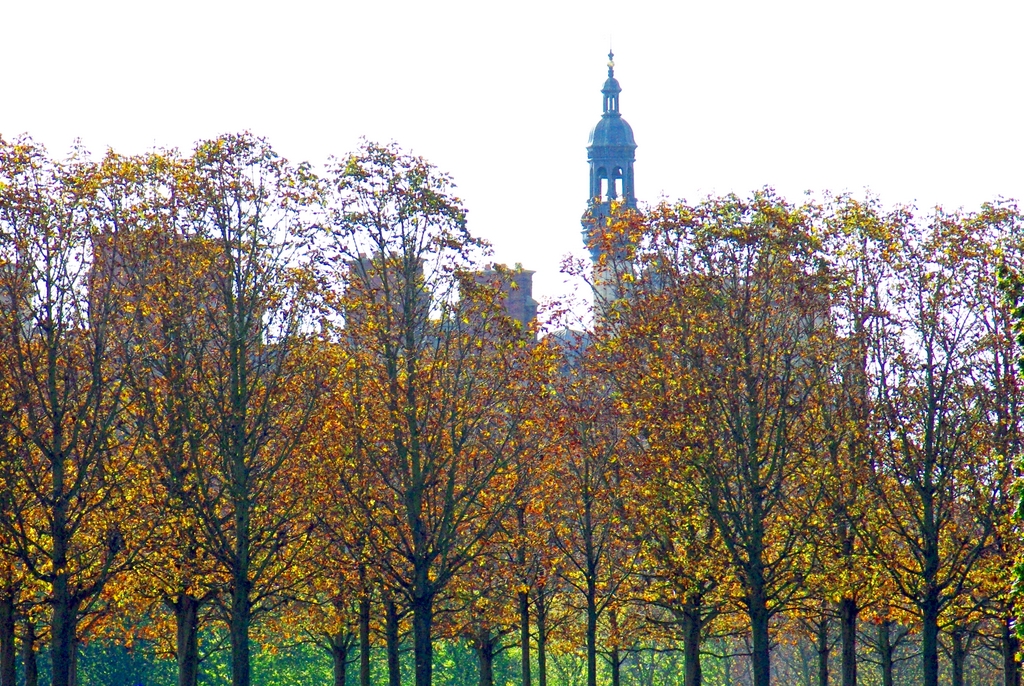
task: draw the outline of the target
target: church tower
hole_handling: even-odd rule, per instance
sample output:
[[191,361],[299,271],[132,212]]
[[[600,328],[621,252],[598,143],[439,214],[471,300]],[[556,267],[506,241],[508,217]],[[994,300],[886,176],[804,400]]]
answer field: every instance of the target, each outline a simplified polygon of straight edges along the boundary
[[[636,145],[631,127],[622,117],[619,110],[621,88],[614,74],[614,55],[609,51],[608,75],[602,89],[603,115],[591,132],[587,148],[590,171],[590,187],[588,208],[583,217],[583,238],[590,251],[595,268],[594,277],[595,303],[600,312],[613,296],[609,286],[615,269],[626,258],[621,254],[611,254],[601,259],[602,250],[592,242],[593,233],[606,225],[613,202],[619,202],[623,208],[635,209],[634,166]],[[624,252],[624,247],[614,253]]]

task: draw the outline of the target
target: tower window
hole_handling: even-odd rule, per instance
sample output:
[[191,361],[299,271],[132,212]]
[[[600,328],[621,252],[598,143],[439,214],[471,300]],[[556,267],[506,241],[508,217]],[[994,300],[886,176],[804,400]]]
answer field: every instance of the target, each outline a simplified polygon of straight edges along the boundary
[[600,197],[602,201],[608,200],[608,178],[601,178],[600,183]]

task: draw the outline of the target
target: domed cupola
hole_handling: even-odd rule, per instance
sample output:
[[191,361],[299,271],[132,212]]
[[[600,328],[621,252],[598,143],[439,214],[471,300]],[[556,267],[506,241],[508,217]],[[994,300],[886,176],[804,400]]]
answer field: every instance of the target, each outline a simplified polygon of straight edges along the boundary
[[608,77],[602,89],[604,97],[604,104],[603,109],[604,113],[613,112],[618,113],[618,96],[621,92],[621,88],[617,80],[614,76],[614,70],[613,53],[609,52]]
[[634,167],[636,145],[631,127],[622,117],[619,110],[619,97],[622,89],[614,75],[613,53],[609,51],[608,76],[602,89],[603,101],[603,115],[591,132],[587,148],[590,171],[590,189],[588,206],[583,218],[583,240],[589,247],[595,264],[601,260],[600,250],[591,239],[593,232],[607,221],[613,200],[628,208],[635,209],[636,205],[634,186]]
[[611,304],[622,296],[616,275],[630,269],[628,248],[618,240],[609,245],[605,240],[594,240],[595,236],[603,235],[610,218],[613,202],[629,209],[636,209],[633,169],[636,145],[631,127],[622,117],[619,110],[621,88],[614,76],[614,54],[609,52],[608,75],[603,87],[603,115],[591,132],[587,148],[590,171],[590,192],[588,206],[582,218],[584,242],[589,249],[594,267],[592,278],[596,316],[603,318]]
[[603,115],[591,132],[587,148],[590,165],[590,191],[591,213],[602,205],[607,205],[613,200],[621,200],[626,207],[635,207],[633,180],[633,166],[637,146],[630,125],[622,118],[619,108],[621,88],[614,74],[614,55],[609,51],[608,76],[602,89],[603,101]]

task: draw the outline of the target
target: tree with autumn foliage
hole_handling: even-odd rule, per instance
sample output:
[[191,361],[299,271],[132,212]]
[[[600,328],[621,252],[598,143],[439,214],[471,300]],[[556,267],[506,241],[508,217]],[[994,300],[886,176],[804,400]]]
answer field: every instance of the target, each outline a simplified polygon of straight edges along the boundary
[[[813,230],[815,208],[791,206],[767,190],[745,200],[734,196],[711,198],[697,205],[662,206],[652,215],[647,235],[637,238],[636,257],[651,285],[639,292],[664,300],[649,304],[665,318],[654,320],[658,329],[651,334],[673,359],[671,383],[679,385],[677,414],[694,418],[681,434],[678,427],[657,428],[673,443],[669,447],[694,475],[700,504],[715,527],[750,623],[754,685],[767,686],[770,678],[770,622],[800,595],[812,561],[807,515],[819,506],[821,489],[807,437],[821,430],[817,411],[833,334],[828,324],[829,282],[821,267],[821,245]],[[627,305],[645,313],[648,303],[638,301]]]
[[[352,465],[360,463],[364,444],[382,440],[375,436],[376,426],[366,412],[373,406],[364,395],[359,368],[343,339],[325,341],[319,359],[326,372],[325,389],[314,415],[304,450],[310,454],[310,470],[306,476],[312,483],[310,506],[314,515],[314,553],[309,556],[308,597],[304,604],[311,606],[309,616],[300,621],[314,641],[331,655],[336,684],[344,685],[351,650],[358,648],[359,684],[368,686],[370,678],[371,606],[375,590],[381,585],[377,562],[373,557],[368,541],[370,521],[360,515],[359,503],[373,498],[375,482],[362,480]],[[394,652],[389,678],[398,679],[397,647],[389,638],[388,652]]]
[[[484,542],[480,555],[457,576],[448,595],[452,609],[447,623],[455,625],[451,635],[465,638],[477,654],[479,686],[494,686],[494,658],[514,646],[519,648],[521,684],[530,686],[532,680],[531,617],[537,616],[538,634],[545,629],[544,618],[531,610],[547,574],[551,573],[551,558],[558,553],[550,548],[551,538],[544,517],[556,491],[552,489],[551,459],[536,460],[538,454],[553,458],[552,446],[557,443],[557,435],[552,435],[546,420],[549,415],[542,415],[544,419],[531,428],[544,434],[533,451],[521,455],[522,461],[514,469],[515,478],[519,480],[517,501],[507,511],[496,531]],[[538,635],[538,671],[541,682],[545,679],[544,639]],[[487,271],[486,276],[494,278],[511,277],[501,267]]]
[[[503,526],[497,554],[501,557],[515,586],[515,597],[518,615],[521,685],[532,686],[532,640],[535,636],[538,686],[546,686],[547,672],[547,635],[550,629],[550,602],[554,589],[558,587],[557,551],[551,545],[551,530],[549,516],[557,511],[558,484],[551,468],[523,472],[522,477],[528,480],[519,501],[511,510]],[[557,434],[548,431],[550,424],[544,419],[538,423],[538,428],[545,433],[549,446],[557,441]],[[541,447],[547,455],[552,453],[551,447]]]
[[720,615],[732,592],[722,540],[703,503],[699,475],[689,462],[695,416],[688,366],[678,347],[686,343],[675,336],[688,303],[675,281],[664,271],[670,258],[648,223],[652,219],[633,212],[614,213],[606,230],[596,236],[602,253],[610,256],[615,245],[629,246],[627,259],[618,261],[617,268],[605,270],[612,278],[605,292],[619,295],[598,328],[595,342],[602,370],[614,389],[620,422],[631,440],[629,461],[633,490],[624,497],[632,502],[633,524],[642,540],[640,573],[648,580],[643,593],[651,623],[661,628],[661,634],[682,639],[684,659],[683,682],[686,686],[699,686],[703,681],[700,652],[713,620]]
[[67,161],[55,162],[28,139],[0,143],[0,228],[3,250],[3,297],[12,314],[0,335],[3,375],[10,390],[0,414],[6,440],[0,461],[5,505],[0,510],[0,524],[15,556],[44,591],[49,612],[51,677],[54,686],[73,684],[76,646],[83,618],[90,617],[90,625],[102,617],[101,596],[107,584],[127,567],[146,532],[127,503],[138,497],[139,464],[133,459],[136,433],[128,417],[125,371],[134,351],[126,341],[122,307],[123,285],[118,279],[118,237],[137,223],[142,194],[138,177],[123,173],[128,162],[112,153],[98,163],[91,162],[85,152],[77,149]]
[[989,420],[1006,411],[990,413],[984,398],[1001,382],[1005,363],[990,345],[993,339],[986,323],[991,296],[982,301],[978,295],[992,288],[992,275],[983,264],[994,264],[994,257],[981,254],[992,247],[978,241],[976,222],[939,210],[923,221],[908,216],[887,250],[889,275],[880,294],[870,351],[876,444],[870,467],[870,486],[874,504],[868,522],[873,550],[899,593],[917,614],[921,623],[922,676],[925,686],[934,686],[939,680],[939,632],[944,620],[951,620],[963,604],[975,570],[992,549],[1000,497],[1006,472]]
[[[601,620],[622,598],[623,585],[634,575],[640,548],[632,522],[629,462],[629,438],[618,409],[621,403],[597,362],[599,351],[583,337],[565,348],[563,370],[557,382],[557,433],[560,439],[552,467],[555,479],[563,489],[551,513],[551,542],[562,558],[561,577],[572,592],[566,596],[568,604],[582,620],[581,638],[586,650],[587,684],[596,686]],[[620,661],[613,658],[613,679]]]
[[827,682],[828,623],[838,620],[840,637],[840,679],[843,686],[857,685],[857,647],[858,615],[878,594],[880,569],[859,535],[867,506],[868,459],[872,448],[868,349],[870,344],[869,327],[875,313],[876,297],[884,271],[881,255],[893,228],[903,217],[902,207],[886,213],[874,197],[858,200],[846,195],[828,199],[823,208],[820,232],[831,280],[828,320],[835,336],[836,347],[822,381],[822,400],[817,404],[820,432],[810,435],[813,452],[818,455],[822,497],[818,511],[810,514],[816,534],[815,566],[807,581],[815,608],[820,659],[819,682]]
[[[18,558],[11,537],[0,531],[0,686],[15,686],[17,653],[16,636],[16,625],[20,614],[26,614],[31,600],[30,591],[32,584],[24,565]],[[0,455],[9,457],[17,454],[22,447],[17,435],[8,427],[0,425]],[[0,307],[0,325],[4,330],[20,325],[17,310],[12,307]],[[14,278],[3,280],[4,291],[0,293],[0,302],[5,304],[12,301],[11,289],[20,287]],[[11,385],[4,383],[0,388],[0,407],[11,407],[14,403]],[[11,507],[15,504],[9,498],[3,498],[0,507]],[[14,486],[4,481],[1,492],[10,492]],[[6,264],[0,264],[1,274],[10,275]]]
[[284,639],[315,645],[330,658],[335,686],[345,686],[350,666],[358,661],[360,669],[360,684],[369,679],[369,599],[366,589],[366,576],[360,574],[362,570],[345,550],[329,538],[311,545],[317,552],[307,558],[310,568],[300,602],[293,603],[276,615],[268,628],[274,631],[270,645],[278,644]]
[[477,658],[477,682],[479,686],[494,686],[494,663],[498,656],[519,643],[516,630],[522,627],[514,563],[503,556],[506,541],[500,533],[488,540],[487,549],[457,575],[445,595],[445,603],[448,607],[444,622],[451,638],[465,640],[471,647]]
[[[124,371],[131,417],[139,437],[135,459],[144,468],[138,498],[132,504],[149,524],[149,536],[130,574],[118,581],[117,597],[121,612],[131,618],[129,630],[165,645],[177,662],[179,686],[194,686],[198,683],[200,658],[199,631],[219,594],[226,590],[226,577],[218,570],[191,505],[200,490],[200,465],[211,461],[208,445],[212,438],[211,410],[203,386],[214,337],[203,312],[216,300],[212,287],[220,264],[209,240],[191,233],[182,202],[190,180],[188,162],[174,153],[156,153],[129,161],[125,170],[138,177],[144,188],[140,205],[140,222],[117,238],[118,264],[116,277],[127,292],[122,304],[135,353]],[[140,615],[150,617],[146,624],[131,621]]]
[[402,592],[412,614],[416,686],[430,686],[432,675],[432,630],[437,598],[464,567],[472,562],[518,498],[522,483],[515,471],[534,450],[531,427],[538,397],[543,397],[547,354],[500,311],[499,290],[478,281],[473,273],[484,245],[466,232],[464,212],[451,194],[451,181],[424,161],[388,147],[367,143],[359,152],[338,162],[330,175],[335,194],[325,265],[344,290],[335,299],[343,340],[349,345],[376,427],[371,440],[364,440],[347,478],[374,485],[369,498],[358,500],[356,515],[369,523],[369,543],[386,584]]
[[[0,531],[0,686],[16,686],[16,662],[17,658],[16,627],[19,615],[28,615],[31,605],[32,578],[28,575],[25,566],[18,558],[11,537]],[[22,447],[16,433],[0,424],[0,455],[15,456]],[[17,311],[13,308],[2,307],[0,311],[0,325],[5,329],[19,325]],[[3,384],[0,388],[0,407],[9,407],[15,402],[11,394],[11,385]],[[0,507],[12,507],[14,503],[5,497],[0,503]],[[7,291],[0,294],[0,303],[9,302]],[[16,286],[14,279],[3,283],[6,289]],[[13,489],[13,485],[3,482],[3,493]]]
[[[537,686],[547,686],[550,656],[568,640],[563,640],[567,628],[579,619],[569,606],[568,595],[575,592],[564,580],[569,562],[555,543],[555,537],[564,520],[562,472],[555,461],[563,453],[554,447],[561,444],[561,435],[557,428],[562,409],[559,403],[546,403],[546,416],[539,425],[550,432],[550,466],[540,471],[515,512],[515,546],[504,554],[517,557],[515,567],[520,585],[518,597],[520,612],[520,644],[529,640],[531,612],[536,660]],[[521,659],[524,686],[531,675],[527,668],[530,653],[524,650]]]
[[1015,491],[1021,475],[1019,463],[1022,436],[1020,370],[1017,363],[1019,353],[1014,340],[1016,327],[1012,279],[1024,266],[1024,217],[1013,202],[997,202],[984,204],[979,212],[959,214],[951,219],[964,226],[961,237],[972,300],[976,305],[982,355],[975,377],[978,385],[977,395],[984,436],[994,457],[987,470],[976,477],[986,482],[992,493],[991,507],[981,510],[982,516],[991,518],[992,543],[984,558],[972,573],[973,603],[983,616],[981,640],[991,638],[1001,654],[1004,686],[1018,686],[1020,682],[1019,643],[1016,633],[1018,610],[1013,593],[1014,562],[1020,559],[1021,543]]
[[186,172],[176,189],[182,199],[181,233],[212,266],[191,276],[211,281],[198,286],[207,296],[196,314],[207,335],[201,368],[192,367],[200,421],[209,421],[202,453],[191,466],[191,489],[185,504],[198,532],[197,541],[212,561],[225,588],[220,610],[227,624],[231,650],[231,686],[250,686],[250,633],[253,619],[294,597],[301,582],[298,563],[311,532],[307,474],[311,457],[300,449],[323,382],[312,305],[312,281],[305,249],[320,197],[316,178],[304,165],[294,166],[275,154],[266,142],[248,134],[231,135],[200,143],[186,163]]
[[978,377],[980,388],[978,399],[986,426],[985,431],[996,459],[987,476],[994,495],[992,509],[988,511],[993,520],[993,543],[977,575],[978,594],[990,631],[1001,654],[1004,686],[1019,686],[1021,677],[1018,657],[1019,645],[1015,628],[1018,609],[1013,593],[1013,562],[1019,560],[1022,552],[1019,524],[1016,515],[1015,490],[1022,474],[1019,460],[1023,438],[1021,373],[1016,364],[1018,352],[1015,346],[1013,312],[999,283],[998,274],[1001,270],[1024,268],[1024,217],[1015,203],[1000,202],[984,204],[979,212],[962,216],[971,240],[969,272],[975,287],[973,298],[979,307],[978,318],[983,332],[981,342],[987,351]]
[[977,403],[982,424],[980,436],[991,459],[982,472],[965,475],[993,494],[987,506],[979,502],[979,516],[989,519],[993,539],[984,556],[970,572],[962,592],[942,622],[949,646],[951,681],[954,686],[970,682],[968,667],[970,656],[983,647],[990,647],[1000,654],[1004,684],[1019,685],[1020,675],[1013,625],[1017,613],[1013,596],[1012,563],[1020,558],[1020,538],[1015,520],[1014,491],[1021,473],[1017,457],[1021,449],[1020,378],[1016,368],[1010,308],[1003,302],[995,275],[1000,263],[1019,269],[1024,262],[1024,219],[1013,202],[985,203],[978,212],[956,212],[948,220],[963,227],[959,247],[964,259],[961,273],[966,274],[970,301],[975,307],[979,333],[980,360],[974,375]]

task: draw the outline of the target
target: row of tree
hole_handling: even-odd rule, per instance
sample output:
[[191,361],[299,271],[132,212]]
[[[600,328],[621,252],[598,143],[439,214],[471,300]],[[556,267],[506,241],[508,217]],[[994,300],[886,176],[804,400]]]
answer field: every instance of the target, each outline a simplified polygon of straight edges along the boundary
[[1010,203],[925,218],[845,196],[795,207],[768,191],[618,214],[594,233],[608,257],[597,267],[598,317],[587,333],[557,330],[571,315],[554,310],[549,336],[510,316],[506,304],[517,274],[501,267],[482,268],[487,245],[471,236],[450,179],[420,159],[372,143],[318,171],[280,159],[264,141],[244,133],[201,143],[190,155],[169,151],[94,161],[81,149],[56,162],[28,138],[0,143],[0,686],[16,684],[16,637],[21,636],[24,684],[36,685],[35,644],[48,640],[52,686],[75,686],[76,650],[86,641],[151,642],[177,659],[179,686],[197,685],[204,657],[227,644],[233,686],[249,686],[252,642],[279,647],[300,641],[323,647],[342,686],[355,659],[360,686],[371,683],[371,647],[384,646],[389,686],[399,686],[404,647],[411,643],[416,686],[430,686],[436,637],[460,638],[474,647],[481,686],[491,686],[495,655],[515,644],[524,686],[547,686],[547,656],[584,647],[587,683],[596,686],[602,658],[615,686],[628,657],[641,647],[683,648],[685,686],[702,684],[701,655],[744,646],[754,686],[771,683],[773,645],[805,633],[820,642],[820,683],[828,684],[829,625],[839,624],[843,686],[856,684],[858,622],[876,624],[882,675],[892,684],[894,648],[908,630],[920,635],[922,684],[938,684],[940,643],[949,643],[951,681],[959,686],[974,637],[991,633],[999,640],[1005,684],[1019,685],[1012,582],[1019,541],[1012,495],[1021,430],[1011,314],[995,284],[995,268],[1024,263],[1021,214]]
[[[856,627],[863,612],[886,629],[894,621],[919,630],[922,684],[938,684],[940,629],[950,635],[951,683],[962,684],[967,642],[982,622],[1003,637],[1005,684],[1018,683],[1011,588],[1018,544],[1013,495],[1020,438],[1019,391],[1010,310],[1002,302],[995,275],[998,263],[1021,264],[1021,216],[1011,204],[990,205],[975,214],[935,212],[922,221],[905,208],[885,212],[874,203],[843,197],[795,207],[765,191],[750,198],[713,198],[695,206],[664,206],[611,229],[608,245],[632,244],[634,255],[604,270],[617,275],[619,300],[605,303],[606,332],[598,337],[599,365],[622,398],[639,459],[652,462],[640,472],[651,495],[636,501],[661,510],[638,517],[666,559],[681,553],[678,569],[666,569],[675,604],[693,610],[683,624],[694,627],[738,603],[746,616],[754,684],[770,683],[771,626],[801,605],[827,646],[826,624],[832,616],[840,623],[843,685],[857,683]],[[680,513],[692,513],[694,525],[680,529]]]

